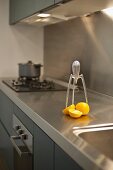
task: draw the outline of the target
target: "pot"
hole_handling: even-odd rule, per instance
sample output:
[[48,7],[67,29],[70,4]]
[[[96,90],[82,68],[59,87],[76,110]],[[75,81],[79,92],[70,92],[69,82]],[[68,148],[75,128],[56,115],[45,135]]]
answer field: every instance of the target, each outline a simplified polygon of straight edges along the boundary
[[40,75],[41,66],[43,65],[40,64],[33,64],[32,61],[28,61],[27,63],[23,64],[24,63],[19,63],[19,77],[34,78],[38,77],[39,79]]

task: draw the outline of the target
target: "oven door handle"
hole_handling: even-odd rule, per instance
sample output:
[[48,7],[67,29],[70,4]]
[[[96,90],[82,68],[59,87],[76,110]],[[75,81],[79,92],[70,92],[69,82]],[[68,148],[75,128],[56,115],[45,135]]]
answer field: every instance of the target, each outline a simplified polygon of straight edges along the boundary
[[[22,141],[20,136],[11,136],[10,139],[13,146],[16,150],[20,157],[22,156],[26,156],[27,155],[28,157],[28,154],[31,155],[31,152],[27,149],[28,150],[26,151],[22,151],[18,146],[15,141],[20,140]],[[22,142],[24,145],[24,147],[28,148],[26,146],[23,142]]]

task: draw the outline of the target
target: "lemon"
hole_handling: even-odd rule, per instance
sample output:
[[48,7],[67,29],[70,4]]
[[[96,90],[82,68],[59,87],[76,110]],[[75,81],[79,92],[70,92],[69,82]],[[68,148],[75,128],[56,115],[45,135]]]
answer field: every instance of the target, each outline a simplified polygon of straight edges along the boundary
[[82,112],[81,112],[78,110],[73,109],[69,109],[69,115],[74,118],[78,118],[82,116]]
[[87,115],[89,113],[90,109],[89,105],[87,103],[83,102],[80,102],[76,104],[76,109],[83,113],[83,115]]
[[69,109],[75,109],[75,105],[73,104],[69,106],[64,109],[63,108],[63,113],[67,115],[69,115]]

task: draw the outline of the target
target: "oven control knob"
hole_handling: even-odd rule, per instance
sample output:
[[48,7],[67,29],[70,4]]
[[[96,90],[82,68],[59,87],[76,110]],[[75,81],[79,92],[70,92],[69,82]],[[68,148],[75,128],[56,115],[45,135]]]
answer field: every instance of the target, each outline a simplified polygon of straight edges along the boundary
[[23,134],[24,131],[21,129],[20,129],[16,132],[20,135]]
[[21,134],[20,136],[22,140],[24,140],[28,139],[28,135],[26,134]]
[[22,126],[17,125],[15,127],[16,132],[17,131],[22,128],[20,127]]
[[16,80],[12,80],[12,84],[14,85],[15,81]]

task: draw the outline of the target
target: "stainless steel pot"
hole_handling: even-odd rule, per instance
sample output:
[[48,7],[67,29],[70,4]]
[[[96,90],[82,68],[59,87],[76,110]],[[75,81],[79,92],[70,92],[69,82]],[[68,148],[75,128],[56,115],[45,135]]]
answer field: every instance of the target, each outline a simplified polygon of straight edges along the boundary
[[23,64],[24,63],[19,63],[19,77],[33,78],[40,77],[41,67],[43,65],[39,64],[33,64],[32,61],[28,61],[27,63]]

